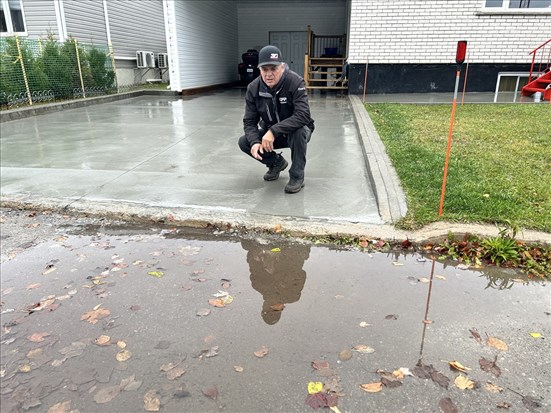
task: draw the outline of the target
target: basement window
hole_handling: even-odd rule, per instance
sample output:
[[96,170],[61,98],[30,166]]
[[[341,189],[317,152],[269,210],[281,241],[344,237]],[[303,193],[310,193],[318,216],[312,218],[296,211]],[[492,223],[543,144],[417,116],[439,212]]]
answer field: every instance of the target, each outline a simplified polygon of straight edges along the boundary
[[0,33],[4,35],[26,34],[25,22],[22,4],[22,0],[0,0]]
[[551,11],[551,0],[484,0],[484,9],[487,11],[528,11],[527,9],[531,9],[529,11]]

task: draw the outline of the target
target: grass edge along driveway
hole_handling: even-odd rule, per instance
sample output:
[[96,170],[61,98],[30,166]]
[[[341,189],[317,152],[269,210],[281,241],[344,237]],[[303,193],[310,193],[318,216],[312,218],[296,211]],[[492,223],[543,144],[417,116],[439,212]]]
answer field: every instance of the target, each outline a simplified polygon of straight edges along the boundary
[[443,214],[440,218],[438,212],[451,114],[451,104],[401,104],[391,103],[369,104],[365,106],[383,142],[400,179],[407,198],[408,214],[395,225],[405,229],[415,229],[434,221],[489,223],[505,226],[509,222],[522,228],[551,232],[551,107],[547,104],[478,104],[458,105],[456,111]]

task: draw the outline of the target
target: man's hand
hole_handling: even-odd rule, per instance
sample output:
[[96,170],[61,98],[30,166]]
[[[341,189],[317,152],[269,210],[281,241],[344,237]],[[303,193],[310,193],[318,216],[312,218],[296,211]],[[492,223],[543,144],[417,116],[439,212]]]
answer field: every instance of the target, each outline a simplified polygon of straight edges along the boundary
[[258,160],[262,160],[262,158],[260,154],[263,154],[264,152],[260,143],[255,143],[251,148],[251,154],[253,157],[254,158]]
[[275,138],[271,130],[268,130],[262,138],[262,149],[267,152],[269,152],[273,151],[273,143],[275,139]]

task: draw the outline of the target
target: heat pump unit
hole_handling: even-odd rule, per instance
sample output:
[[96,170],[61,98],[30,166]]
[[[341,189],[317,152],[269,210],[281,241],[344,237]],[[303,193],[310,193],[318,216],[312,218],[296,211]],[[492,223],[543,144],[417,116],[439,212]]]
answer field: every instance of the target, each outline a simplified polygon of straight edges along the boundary
[[166,53],[158,53],[158,58],[157,62],[158,64],[158,68],[163,69],[167,69],[168,67],[168,54]]
[[154,54],[153,52],[145,51],[137,51],[136,54],[137,68],[154,68],[155,66],[155,61]]

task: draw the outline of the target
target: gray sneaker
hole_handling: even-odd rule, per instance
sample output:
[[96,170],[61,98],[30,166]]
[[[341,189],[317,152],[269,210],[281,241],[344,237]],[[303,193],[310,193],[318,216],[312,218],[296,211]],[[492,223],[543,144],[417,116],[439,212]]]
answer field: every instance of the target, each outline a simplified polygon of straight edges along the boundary
[[288,166],[288,162],[280,155],[279,154],[275,162],[270,166],[268,171],[264,176],[264,180],[267,181],[273,181],[278,179],[281,171],[285,170]]
[[295,193],[300,192],[300,191],[304,186],[304,180],[296,180],[291,178],[287,184],[284,189],[286,193]]

